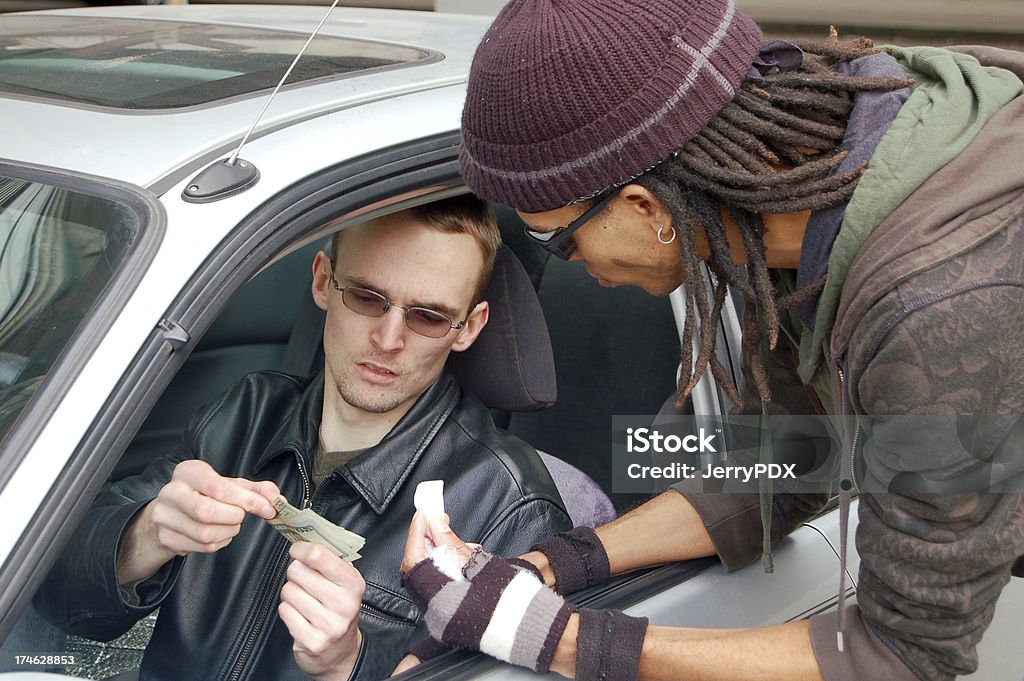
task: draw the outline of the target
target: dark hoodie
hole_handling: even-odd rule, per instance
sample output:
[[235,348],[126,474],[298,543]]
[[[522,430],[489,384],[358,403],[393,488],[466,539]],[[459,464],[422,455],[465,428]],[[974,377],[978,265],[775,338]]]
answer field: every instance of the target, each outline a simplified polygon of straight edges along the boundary
[[[827,249],[829,279],[815,312],[814,330],[804,327],[798,350],[784,338],[770,360],[774,413],[813,413],[816,406],[851,418],[843,447],[861,489],[856,544],[861,559],[857,603],[845,612],[843,650],[837,640],[837,612],[811,618],[811,638],[816,658],[827,681],[876,678],[948,680],[977,668],[976,645],[992,617],[995,604],[1016,559],[1024,554],[1024,295],[1024,171],[1018,161],[1024,145],[1024,99],[1019,74],[1024,75],[1024,54],[988,48],[894,49],[894,56],[915,81],[914,91],[879,144],[846,210],[835,243]],[[732,570],[755,560],[761,551],[761,527],[757,495],[691,495],[726,566]],[[772,505],[772,537],[775,541],[820,507],[822,496],[776,495]],[[970,481],[979,469],[1002,485],[1000,494]],[[938,421],[905,419],[906,415],[940,417]]]

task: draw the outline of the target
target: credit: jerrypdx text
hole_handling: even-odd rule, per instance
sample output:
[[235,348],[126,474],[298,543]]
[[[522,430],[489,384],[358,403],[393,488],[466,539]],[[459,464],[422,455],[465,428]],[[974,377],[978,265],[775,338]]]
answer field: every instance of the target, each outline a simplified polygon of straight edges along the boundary
[[[684,414],[665,416],[614,416],[612,420],[612,492],[657,493],[673,487],[681,491],[750,493],[757,490],[759,482],[771,481],[775,493],[834,493],[846,480],[860,493],[942,494],[961,493],[1018,492],[1024,490],[1024,462],[1018,454],[1024,447],[1024,430],[1016,417],[947,415],[856,416],[858,437],[842,442],[843,423],[822,415],[734,415],[722,416]],[[940,465],[947,454],[957,454],[959,462],[953,471]],[[849,453],[853,463],[840,474],[842,453],[848,447],[857,450]],[[909,439],[920,444],[915,448],[894,446]]]
[[[700,467],[685,463],[673,462],[666,465],[644,465],[640,463],[632,463],[627,466],[626,474],[631,479],[691,480],[699,477],[706,480],[719,479],[736,479],[746,483],[760,478],[775,479],[796,479],[796,464],[757,463],[750,465]],[[714,444],[716,437],[721,436],[721,429],[710,433],[701,426],[696,434],[683,435],[671,434],[665,435],[657,430],[646,428],[626,428],[627,441],[626,450],[631,453],[673,453],[684,452],[692,454],[720,453]]]

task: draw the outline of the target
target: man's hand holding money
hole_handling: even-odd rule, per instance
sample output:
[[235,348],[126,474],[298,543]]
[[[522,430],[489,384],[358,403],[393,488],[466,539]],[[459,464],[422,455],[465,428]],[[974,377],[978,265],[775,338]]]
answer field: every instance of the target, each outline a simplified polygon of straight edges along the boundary
[[287,573],[287,581],[282,590],[278,613],[294,639],[293,651],[297,665],[305,673],[317,681],[345,680],[349,677],[357,659],[361,643],[358,619],[366,582],[351,562],[359,559],[365,539],[357,534],[328,521],[310,508],[298,509],[281,496],[272,502],[278,514],[268,522],[293,543],[289,552],[292,560]]
[[149,577],[174,556],[195,553],[212,553],[228,545],[237,534],[247,513],[267,519],[273,518],[277,512],[272,503],[281,493],[275,483],[268,481],[255,482],[241,478],[224,478],[203,460],[185,460],[176,465],[171,479],[135,519],[124,537],[117,567],[119,583],[123,585]]
[[351,563],[336,555],[323,545],[300,541],[293,544],[290,549],[291,562],[287,572],[287,581],[282,590],[278,613],[294,639],[293,651],[297,665],[306,674],[318,681],[344,680],[348,678],[357,659],[361,642],[358,620],[365,583],[360,573]]

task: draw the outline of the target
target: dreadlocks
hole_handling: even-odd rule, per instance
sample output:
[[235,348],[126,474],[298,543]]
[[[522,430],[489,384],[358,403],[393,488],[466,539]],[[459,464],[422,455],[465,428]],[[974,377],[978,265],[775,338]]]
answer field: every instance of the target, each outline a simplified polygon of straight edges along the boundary
[[[679,237],[688,300],[681,342],[682,371],[676,402],[681,405],[708,367],[736,405],[742,403],[732,377],[715,355],[715,338],[728,285],[740,292],[745,303],[742,353],[749,364],[757,392],[764,402],[771,398],[761,344],[774,349],[779,330],[779,310],[794,306],[819,293],[824,285],[824,278],[782,300],[776,297],[764,256],[764,228],[760,214],[822,209],[848,202],[866,166],[832,175],[848,153],[841,149],[854,94],[861,91],[898,89],[913,83],[904,79],[851,77],[831,71],[834,62],[874,54],[873,44],[866,38],[839,44],[834,31],[824,43],[797,44],[805,53],[803,65],[797,71],[765,73],[763,83],[744,81],[734,97],[705,128],[670,157],[635,180],[655,194],[669,210]],[[745,273],[732,261],[721,214],[722,205],[739,228],[748,265]],[[697,253],[696,227],[704,228],[710,249],[708,264],[713,276],[710,290],[700,284],[700,259]],[[701,318],[699,351],[694,359],[692,342],[697,328],[696,314]]]

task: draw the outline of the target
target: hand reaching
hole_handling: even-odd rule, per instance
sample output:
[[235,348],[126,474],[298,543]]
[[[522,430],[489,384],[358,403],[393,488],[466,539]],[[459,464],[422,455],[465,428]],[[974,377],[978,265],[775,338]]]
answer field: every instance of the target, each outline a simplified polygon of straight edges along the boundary
[[[445,644],[482,651],[500,659],[538,671],[546,671],[550,668],[556,647],[575,608],[545,587],[534,572],[464,543],[442,522],[435,520],[429,524],[417,512],[410,527],[403,564],[403,584],[421,610],[431,636]],[[436,547],[429,559],[424,559],[425,554],[423,538],[426,533]]]
[[[601,678],[610,681],[636,680],[639,670],[640,658],[648,622],[618,611],[578,610],[543,584],[538,569],[530,562],[517,558],[506,560],[464,543],[441,521],[427,522],[417,513],[410,527],[403,564],[403,585],[419,607],[432,638],[445,644],[484,652],[499,659],[542,672],[550,670],[581,679]],[[426,559],[423,539],[426,534],[436,547],[430,557]]]

